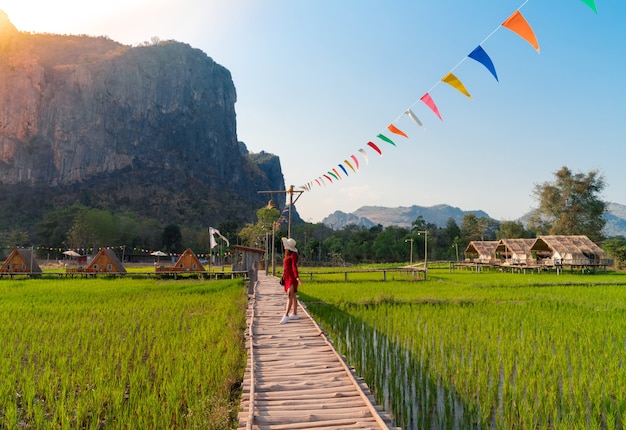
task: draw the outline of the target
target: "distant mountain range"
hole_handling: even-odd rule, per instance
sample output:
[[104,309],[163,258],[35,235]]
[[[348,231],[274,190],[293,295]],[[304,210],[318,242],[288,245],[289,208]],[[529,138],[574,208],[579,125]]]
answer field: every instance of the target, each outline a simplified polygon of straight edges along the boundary
[[[377,206],[364,206],[351,213],[336,211],[323,219],[322,223],[336,230],[351,224],[368,228],[379,224],[385,227],[393,225],[399,227],[410,228],[413,222],[421,215],[426,222],[432,223],[440,227],[445,227],[449,218],[453,218],[457,224],[461,227],[463,217],[467,214],[474,214],[478,217],[484,217],[491,218],[487,213],[481,210],[464,211],[459,208],[444,204],[427,207],[414,205],[409,207],[397,207],[393,208]],[[626,206],[616,203],[608,203],[605,217],[607,221],[604,232],[607,237],[626,236]],[[526,214],[518,219],[523,223],[530,214]]]
[[479,217],[491,218],[487,213],[481,210],[470,211],[466,211],[444,204],[435,206],[427,207],[413,205],[409,207],[397,207],[393,208],[377,206],[364,206],[351,213],[345,213],[341,211],[337,211],[323,219],[322,223],[334,229],[340,229],[346,225],[354,224],[368,228],[379,224],[385,227],[393,225],[399,227],[410,228],[413,222],[421,215],[426,222],[433,223],[440,227],[444,227],[451,216],[460,227],[464,215],[472,213]]
[[605,218],[607,221],[604,231],[605,235],[608,237],[622,236],[626,237],[626,206],[621,204],[613,203],[609,203],[607,207],[607,213],[605,214]]

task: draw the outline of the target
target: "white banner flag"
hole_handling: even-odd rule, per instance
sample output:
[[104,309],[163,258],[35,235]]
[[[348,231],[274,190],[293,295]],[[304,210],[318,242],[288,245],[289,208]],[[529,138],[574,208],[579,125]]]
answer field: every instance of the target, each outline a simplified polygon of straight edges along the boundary
[[212,227],[209,227],[210,243],[210,249],[213,249],[217,244],[216,240],[214,236],[215,235],[217,235],[226,242],[227,246],[230,246],[229,243],[228,239],[222,235],[221,234],[218,230]]

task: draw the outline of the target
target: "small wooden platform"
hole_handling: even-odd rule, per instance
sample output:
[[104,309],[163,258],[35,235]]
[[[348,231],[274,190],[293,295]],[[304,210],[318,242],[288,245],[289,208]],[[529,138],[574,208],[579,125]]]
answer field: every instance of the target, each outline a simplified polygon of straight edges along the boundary
[[285,324],[279,323],[286,306],[286,295],[276,278],[259,271],[257,281],[248,305],[248,365],[244,376],[243,391],[239,416],[239,429],[389,429],[392,425],[390,417],[377,405],[364,382],[356,377],[352,368],[348,367],[317,324],[299,304],[300,320],[291,320]]

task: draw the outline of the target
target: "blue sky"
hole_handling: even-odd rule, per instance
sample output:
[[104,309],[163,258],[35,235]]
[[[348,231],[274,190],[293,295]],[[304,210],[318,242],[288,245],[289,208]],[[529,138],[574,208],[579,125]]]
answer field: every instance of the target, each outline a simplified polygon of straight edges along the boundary
[[[338,182],[303,193],[295,206],[304,220],[318,222],[336,210],[351,212],[362,206],[399,206],[449,204],[465,210],[481,209],[499,220],[515,220],[537,205],[532,193],[535,184],[553,180],[555,171],[566,165],[575,172],[601,171],[607,183],[603,199],[626,205],[626,108],[626,0],[596,0],[597,15],[580,0],[482,0],[466,1],[440,0],[384,1],[362,0],[114,0],[90,3],[81,0],[0,0],[0,6],[21,31],[102,35],[132,46],[154,38],[173,39],[200,49],[230,71],[239,97],[236,105],[238,136],[253,152],[265,151],[280,155],[286,184],[299,186],[319,177],[353,154],[360,158],[361,170]],[[535,32],[541,53],[500,24],[522,5],[521,12]],[[478,63],[465,58],[480,42],[495,64],[499,83]],[[470,100],[439,80],[452,69],[473,96]],[[396,147],[376,139],[392,122],[409,135],[409,139],[393,136]],[[440,121],[419,99],[429,89],[444,119]],[[383,150],[382,158],[368,149],[369,165],[365,166],[358,150],[372,140]],[[426,127],[422,130],[403,113],[410,106]]]

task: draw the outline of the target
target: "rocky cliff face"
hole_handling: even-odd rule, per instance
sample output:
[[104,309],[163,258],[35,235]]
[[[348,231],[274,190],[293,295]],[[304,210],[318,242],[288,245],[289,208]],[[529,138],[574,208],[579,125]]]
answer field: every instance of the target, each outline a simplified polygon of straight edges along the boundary
[[[185,221],[185,202],[200,207],[195,216],[223,219],[229,214],[246,220],[266,199],[256,192],[262,189],[285,189],[279,161],[269,170],[258,166],[237,140],[235,111],[236,93],[229,71],[198,50],[177,42],[163,42],[148,46],[128,47],[105,38],[20,33],[0,10],[0,182],[3,190],[30,188],[34,194],[50,196],[50,205],[57,206],[88,198],[92,204],[108,205],[157,214],[163,221]],[[173,202],[182,205],[175,211],[170,207]],[[219,206],[233,202],[235,207],[223,208]]]

